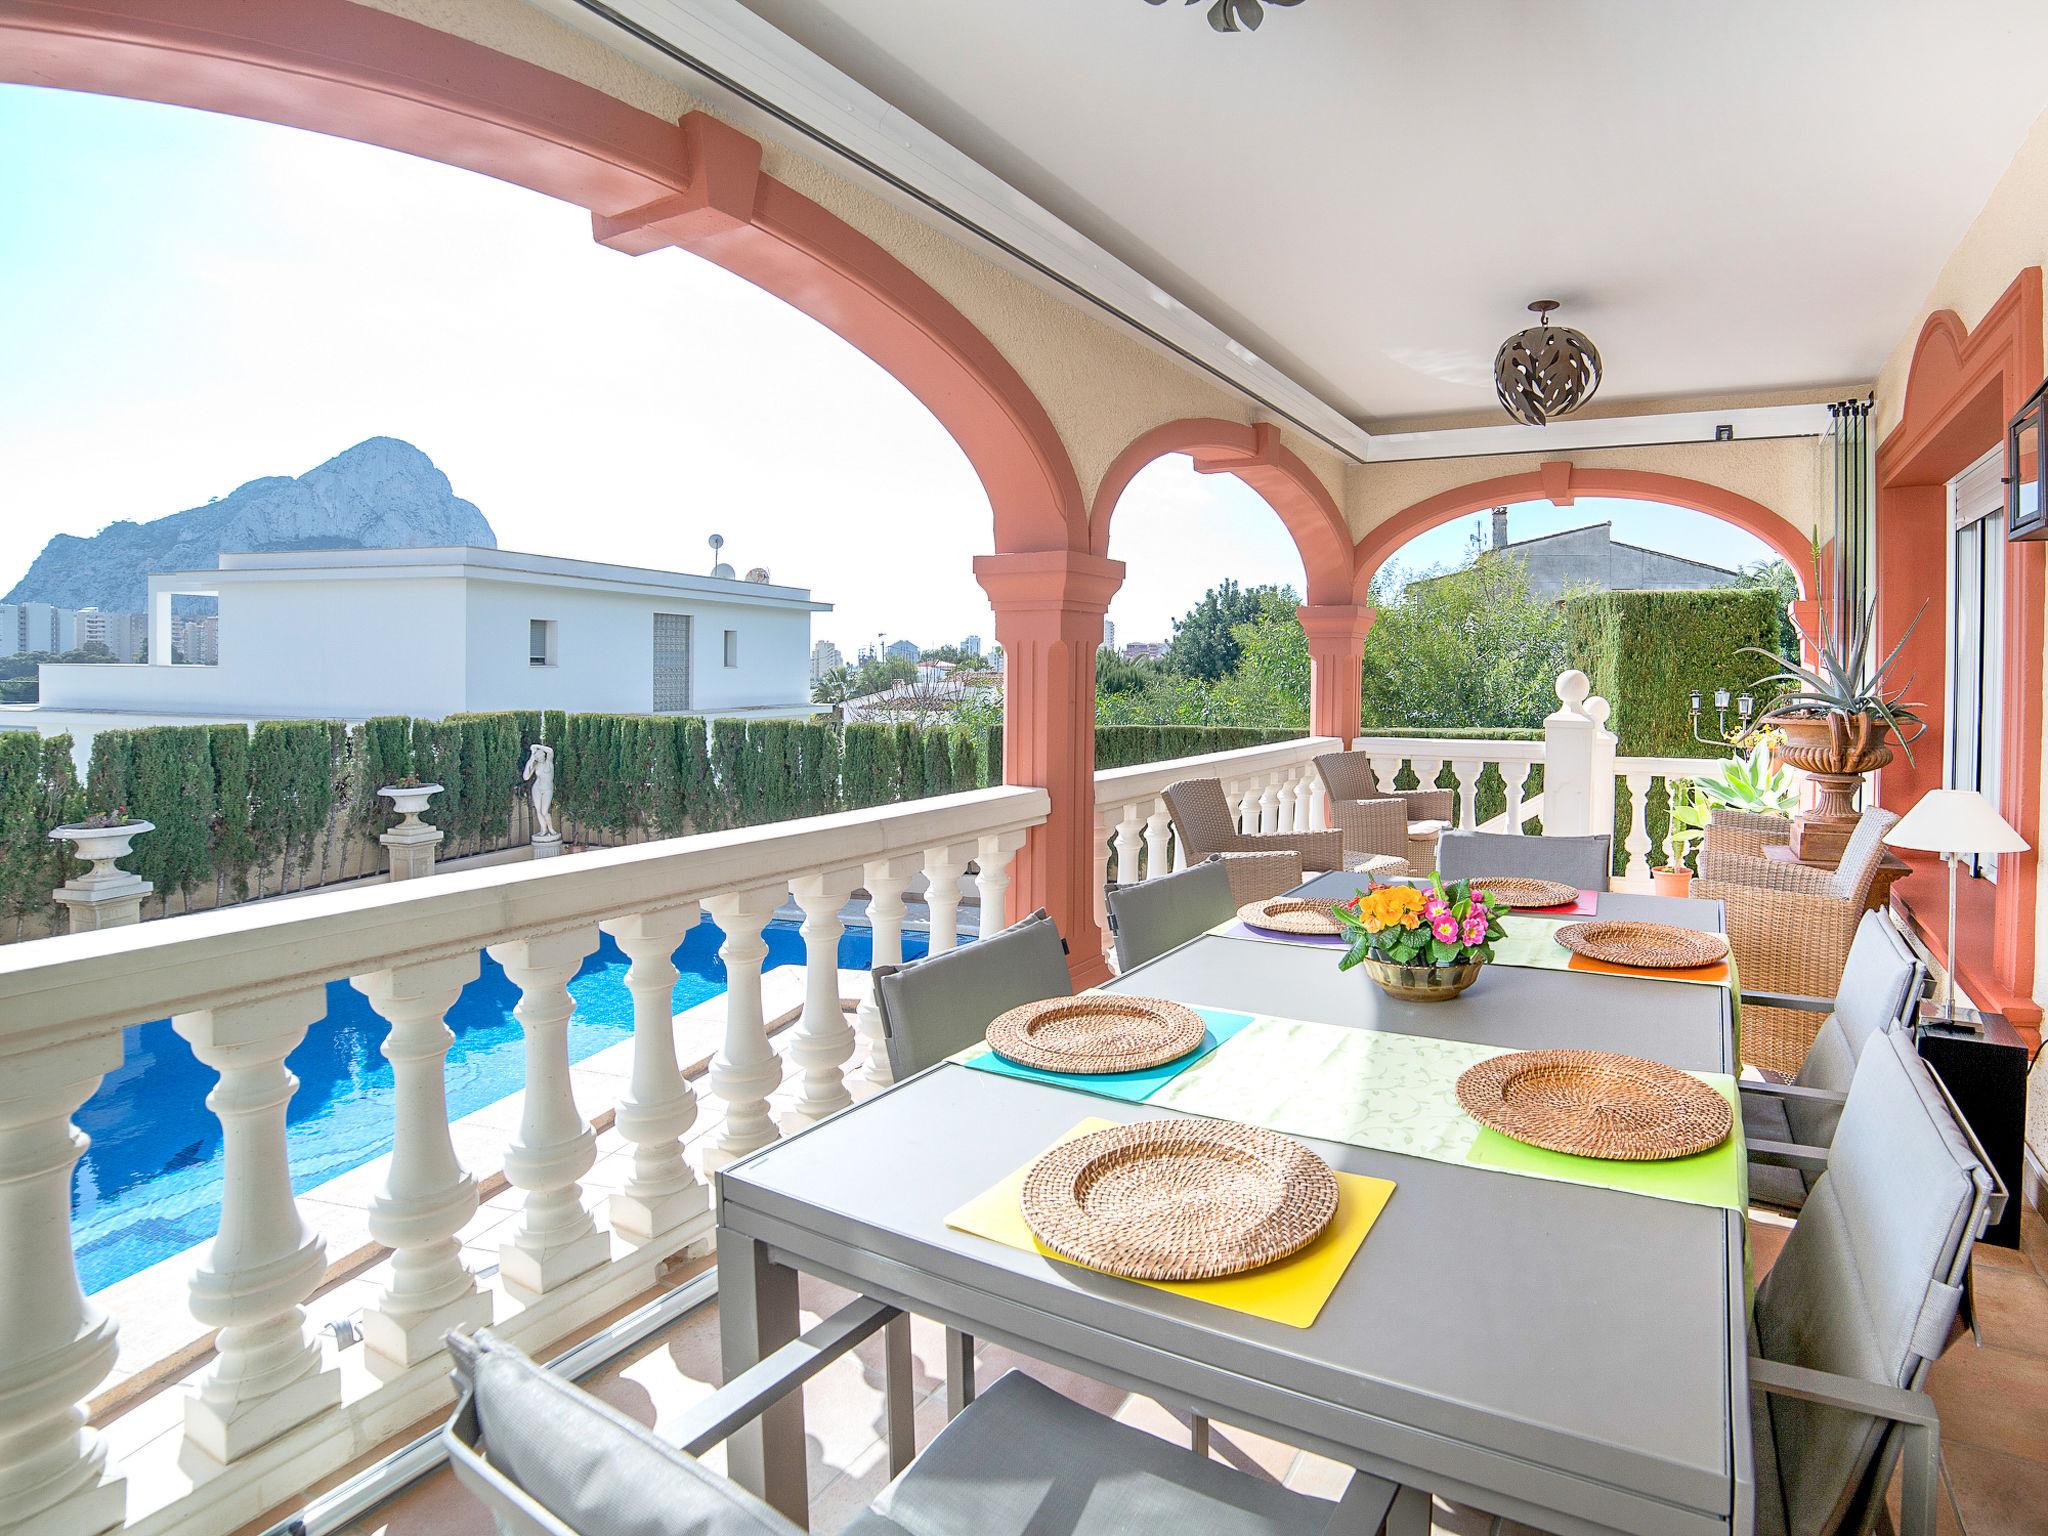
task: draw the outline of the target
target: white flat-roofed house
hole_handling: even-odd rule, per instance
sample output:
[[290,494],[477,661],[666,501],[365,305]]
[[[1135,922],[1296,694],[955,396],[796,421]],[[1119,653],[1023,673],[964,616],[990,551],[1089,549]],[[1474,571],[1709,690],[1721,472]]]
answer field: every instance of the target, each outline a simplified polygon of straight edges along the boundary
[[[77,730],[64,716],[80,711],[213,719],[439,717],[466,711],[556,709],[574,712],[809,715],[810,615],[830,609],[801,588],[474,547],[222,553],[218,570],[151,575],[147,665],[44,665],[38,725]],[[218,600],[218,659],[213,665],[174,664],[172,598],[202,594]]]

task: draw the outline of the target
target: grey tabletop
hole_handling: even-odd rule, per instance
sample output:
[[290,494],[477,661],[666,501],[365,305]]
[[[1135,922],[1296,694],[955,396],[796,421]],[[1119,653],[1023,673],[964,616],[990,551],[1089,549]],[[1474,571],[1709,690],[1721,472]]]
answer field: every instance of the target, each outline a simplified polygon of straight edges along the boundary
[[[1725,930],[1723,907],[1719,901],[1608,891],[1598,893],[1596,917],[1665,923],[1698,931],[1721,932]],[[1326,898],[1352,896],[1365,882],[1357,873],[1335,872],[1315,876],[1289,894]],[[1583,917],[1533,913],[1528,916],[1557,916],[1560,921],[1583,921]]]
[[1432,1003],[1403,1002],[1383,994],[1362,971],[1340,972],[1337,950],[1262,939],[1204,935],[1108,983],[1105,990],[1169,997],[1184,1002],[1391,1032],[1480,1042],[1518,1049],[1555,1048],[1600,1049],[1645,1057],[1688,1071],[1736,1072],[1729,994],[1724,987],[1490,964],[1457,1000]]
[[1150,1119],[1171,1113],[946,1064],[735,1165],[721,1176],[721,1222],[796,1262],[940,1317],[1105,1374],[1175,1389],[1227,1416],[1414,1481],[1549,1517],[1548,1530],[1725,1531],[1747,1453],[1734,1450],[1740,1333],[1741,1229],[1736,1213],[1311,1141],[1334,1168],[1394,1179],[1396,1192],[1316,1322],[1305,1331],[1076,1268],[948,1228],[945,1216],[1031,1160],[1081,1119]]

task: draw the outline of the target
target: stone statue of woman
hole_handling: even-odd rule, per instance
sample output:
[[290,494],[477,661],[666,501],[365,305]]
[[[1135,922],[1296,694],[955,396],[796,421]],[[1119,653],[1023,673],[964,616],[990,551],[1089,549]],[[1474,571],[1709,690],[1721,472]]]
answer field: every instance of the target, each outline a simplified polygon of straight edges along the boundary
[[540,743],[533,743],[522,774],[522,781],[531,782],[530,799],[534,818],[536,838],[553,838],[558,835],[551,819],[554,777],[554,748]]

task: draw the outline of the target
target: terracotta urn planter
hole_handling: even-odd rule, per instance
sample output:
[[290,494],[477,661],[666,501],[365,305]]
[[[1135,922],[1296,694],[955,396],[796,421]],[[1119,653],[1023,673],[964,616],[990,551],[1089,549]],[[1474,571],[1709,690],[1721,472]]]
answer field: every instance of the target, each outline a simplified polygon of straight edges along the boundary
[[1831,711],[1825,714],[1788,714],[1769,717],[1769,723],[1783,733],[1778,759],[1806,773],[1816,788],[1817,804],[1793,817],[1791,843],[1795,858],[1817,864],[1838,863],[1859,815],[1854,802],[1865,775],[1891,762],[1895,754],[1884,739],[1888,727],[1867,715]]
[[1652,885],[1654,893],[1661,896],[1688,897],[1693,876],[1692,871],[1683,865],[1655,867],[1652,871]]
[[1388,995],[1405,1001],[1434,1002],[1449,1000],[1458,996],[1478,979],[1484,962],[1475,960],[1463,964],[1442,966],[1402,965],[1367,956],[1361,963],[1368,974]]

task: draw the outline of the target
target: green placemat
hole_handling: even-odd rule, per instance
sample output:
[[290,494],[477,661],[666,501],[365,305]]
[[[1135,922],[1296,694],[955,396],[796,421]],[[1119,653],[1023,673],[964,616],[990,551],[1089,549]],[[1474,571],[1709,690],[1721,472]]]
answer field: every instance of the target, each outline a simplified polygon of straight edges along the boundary
[[1586,1158],[1530,1146],[1481,1126],[1466,1157],[1470,1163],[1499,1170],[1696,1204],[1746,1210],[1746,1162],[1735,1079],[1723,1074],[1693,1074],[1716,1089],[1730,1104],[1734,1129],[1718,1147],[1687,1157],[1645,1163]]

